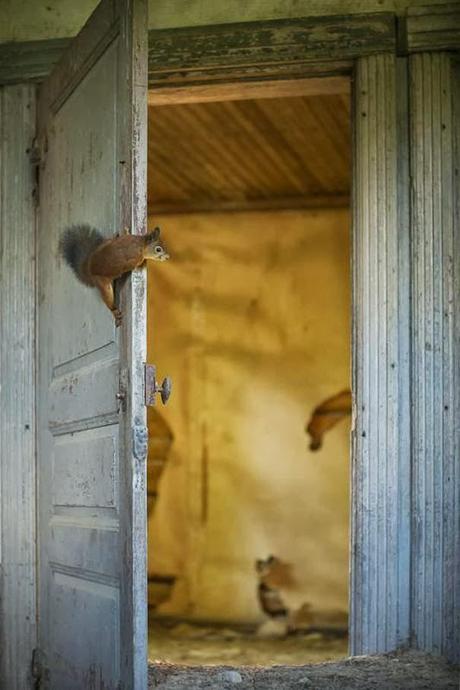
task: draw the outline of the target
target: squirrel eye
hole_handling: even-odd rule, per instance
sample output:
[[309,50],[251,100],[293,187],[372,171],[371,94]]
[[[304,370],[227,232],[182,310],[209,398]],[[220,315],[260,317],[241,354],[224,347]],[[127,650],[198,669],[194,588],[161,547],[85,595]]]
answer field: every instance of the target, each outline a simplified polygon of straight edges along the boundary
[[156,252],[158,253],[162,252],[162,248],[159,246],[158,245],[155,249]]

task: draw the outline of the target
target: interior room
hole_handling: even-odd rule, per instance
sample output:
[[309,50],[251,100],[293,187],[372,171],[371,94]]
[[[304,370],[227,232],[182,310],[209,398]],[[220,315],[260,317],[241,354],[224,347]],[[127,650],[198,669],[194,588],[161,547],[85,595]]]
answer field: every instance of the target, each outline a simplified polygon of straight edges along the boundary
[[148,362],[156,364],[159,379],[170,375],[173,387],[169,403],[149,408],[148,511],[150,658],[179,663],[297,664],[347,656],[349,545],[350,367],[350,99],[346,87],[335,93],[315,93],[215,101],[149,105],[148,205],[149,227],[160,226],[171,259],[166,263],[148,262]]

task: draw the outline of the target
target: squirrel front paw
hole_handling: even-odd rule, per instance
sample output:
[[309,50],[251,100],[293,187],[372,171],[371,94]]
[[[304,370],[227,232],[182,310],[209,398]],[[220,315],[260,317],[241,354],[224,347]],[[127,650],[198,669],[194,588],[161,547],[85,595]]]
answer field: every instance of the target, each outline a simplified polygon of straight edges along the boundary
[[120,309],[116,308],[112,310],[112,312],[115,320],[115,324],[117,328],[118,327],[121,325],[122,319],[122,313]]

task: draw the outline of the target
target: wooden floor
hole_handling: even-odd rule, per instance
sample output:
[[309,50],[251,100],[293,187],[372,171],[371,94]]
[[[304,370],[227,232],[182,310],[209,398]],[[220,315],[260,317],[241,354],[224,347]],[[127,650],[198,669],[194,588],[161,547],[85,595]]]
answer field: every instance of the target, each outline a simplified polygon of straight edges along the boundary
[[149,660],[193,666],[207,664],[232,664],[254,666],[266,666],[278,664],[298,665],[308,663],[314,663],[346,657],[348,652],[348,640],[344,637],[328,636],[315,632],[299,635],[291,635],[282,639],[261,639],[252,632],[220,627],[191,625],[187,623],[166,624],[158,620],[151,621],[149,635]]

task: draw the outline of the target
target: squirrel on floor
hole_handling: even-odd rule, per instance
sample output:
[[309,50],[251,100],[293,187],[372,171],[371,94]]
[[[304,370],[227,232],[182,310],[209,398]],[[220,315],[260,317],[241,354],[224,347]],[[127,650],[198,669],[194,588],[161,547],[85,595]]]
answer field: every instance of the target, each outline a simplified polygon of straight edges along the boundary
[[161,261],[169,260],[169,255],[159,239],[160,230],[157,226],[153,231],[144,235],[132,235],[128,234],[107,239],[97,229],[85,224],[68,227],[60,238],[59,249],[61,254],[81,282],[90,287],[96,287],[99,291],[104,302],[113,314],[117,326],[121,324],[122,313],[115,305],[113,285],[114,280],[142,265],[146,259]]

